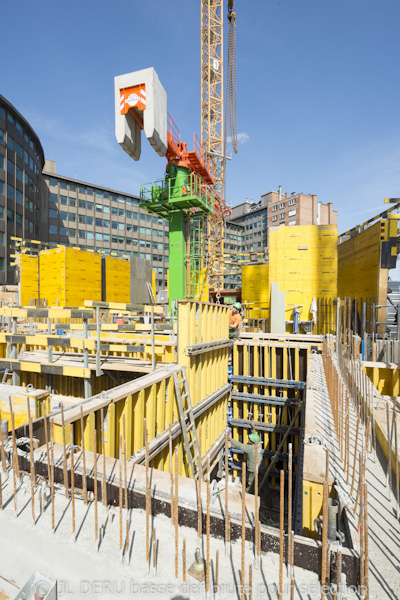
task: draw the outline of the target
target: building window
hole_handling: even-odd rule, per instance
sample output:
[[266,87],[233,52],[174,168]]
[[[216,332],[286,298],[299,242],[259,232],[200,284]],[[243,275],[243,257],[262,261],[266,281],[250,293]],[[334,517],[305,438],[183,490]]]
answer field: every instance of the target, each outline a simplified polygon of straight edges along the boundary
[[284,219],[285,217],[285,213],[281,213],[280,215],[280,219]]
[[7,137],[7,147],[12,151],[16,150],[15,149],[15,143],[13,138],[8,134]]
[[274,205],[272,208],[273,213],[274,212],[277,211],[278,207],[278,205]]
[[94,238],[94,233],[90,231],[85,232],[87,233],[87,239],[89,240],[93,240]]
[[290,210],[288,213],[289,218],[290,217],[296,215],[296,209],[292,209],[294,210]]
[[277,221],[277,215],[274,215],[272,219],[273,223],[275,221]]
[[288,225],[291,226],[295,226],[296,224],[296,220],[291,220],[293,221],[289,221]]
[[13,223],[14,221],[14,212],[12,210],[8,209],[7,212],[7,222],[9,223]]
[[281,202],[279,208],[282,209],[286,208],[285,207],[285,203],[283,202],[282,204]]
[[16,176],[17,180],[19,180],[22,184],[23,180],[23,173],[22,169],[17,166],[16,169]]
[[18,190],[16,190],[16,200],[17,204],[22,205],[23,203],[23,197],[22,192],[21,192]]
[[86,201],[82,200],[79,200],[78,203],[78,207],[84,209],[86,209]]
[[60,198],[60,203],[63,205],[67,205],[68,199],[66,196],[61,195]]
[[58,217],[58,211],[54,209],[50,209],[49,212],[49,214],[50,218],[57,219]]
[[49,228],[49,233],[53,235],[57,235],[58,231],[58,229],[56,225],[50,225]]
[[7,198],[11,200],[14,200],[15,198],[15,192],[13,186],[12,186],[9,184],[7,184]]
[[92,202],[88,201],[86,202],[87,210],[88,210],[92,211],[94,208],[94,204]]
[[293,198],[289,200],[289,206],[295,205],[296,203],[296,198]]
[[62,220],[67,220],[68,218],[68,213],[65,211],[60,211],[59,214],[59,218]]

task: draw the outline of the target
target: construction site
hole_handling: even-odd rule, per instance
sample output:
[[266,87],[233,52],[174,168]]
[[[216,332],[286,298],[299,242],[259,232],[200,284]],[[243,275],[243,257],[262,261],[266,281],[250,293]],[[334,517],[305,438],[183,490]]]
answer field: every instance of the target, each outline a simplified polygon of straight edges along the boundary
[[[168,111],[167,91],[153,66],[114,77],[116,148],[138,162],[146,142],[165,160],[154,180],[140,187],[140,209],[169,223],[169,268],[167,289],[157,290],[155,272],[147,259],[101,253],[63,245],[51,249],[37,240],[12,237],[17,284],[14,296],[2,300],[0,308],[0,521],[2,548],[0,555],[0,599],[43,600],[93,598],[229,599],[335,600],[400,598],[400,305],[391,276],[399,254],[400,198],[381,198],[382,212],[345,232],[316,215],[313,224],[268,227],[268,245],[258,252],[226,253],[224,238],[231,209],[224,198],[228,128],[235,148],[236,12],[234,0],[201,0],[201,135],[188,144]],[[227,83],[224,95],[223,29],[228,40]]]

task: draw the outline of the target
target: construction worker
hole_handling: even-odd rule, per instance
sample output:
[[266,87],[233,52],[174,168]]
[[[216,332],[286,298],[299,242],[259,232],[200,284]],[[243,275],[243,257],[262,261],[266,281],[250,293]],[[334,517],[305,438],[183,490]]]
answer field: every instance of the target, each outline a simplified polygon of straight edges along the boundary
[[260,466],[263,461],[262,446],[260,436],[255,431],[253,421],[252,423],[253,431],[248,435],[249,443],[245,444],[231,438],[231,445],[236,448],[243,451],[247,456],[247,483],[246,492],[253,493],[254,491],[254,483],[256,467],[255,456],[257,444],[257,467],[260,471]]
[[237,301],[229,312],[229,339],[238,339],[239,335],[239,331],[242,321],[241,314],[241,304]]

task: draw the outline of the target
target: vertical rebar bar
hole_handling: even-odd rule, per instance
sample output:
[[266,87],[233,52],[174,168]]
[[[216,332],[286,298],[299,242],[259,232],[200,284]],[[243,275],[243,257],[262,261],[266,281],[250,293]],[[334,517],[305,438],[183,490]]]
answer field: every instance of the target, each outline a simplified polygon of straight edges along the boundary
[[88,502],[87,491],[87,479],[86,462],[85,441],[84,430],[83,409],[81,405],[80,417],[81,433],[82,457],[83,464],[82,469],[82,475],[83,495],[83,499],[85,504],[89,503]]
[[[46,450],[47,463],[48,477],[49,485],[50,483],[50,466],[49,447],[48,426],[47,422],[46,403],[46,398],[43,403],[44,419],[45,440]],[[1,416],[0,418],[0,424],[1,422]]]
[[170,482],[170,507],[171,525],[174,526],[174,504],[173,483],[173,462],[172,439],[172,427],[170,422],[169,424],[169,460]]
[[292,444],[290,443],[288,447],[289,454],[288,467],[288,520],[287,524],[288,540],[287,559],[290,567],[291,559],[290,561],[291,556],[292,540],[291,542],[292,528]]
[[327,544],[328,522],[328,484],[326,478],[323,485],[323,512],[322,535],[322,550],[321,573],[321,600],[324,600],[326,596],[325,593],[326,578],[327,564]]
[[6,437],[3,433],[2,425],[2,421],[1,410],[0,411],[0,426],[1,446],[1,455],[2,469],[5,474],[7,469],[6,462],[6,458],[4,445],[5,443],[5,437]]
[[206,560],[206,591],[208,595],[210,587],[210,459],[207,455],[207,502],[206,525],[206,549],[207,553]]
[[67,499],[68,497],[68,478],[67,463],[66,446],[65,431],[64,412],[63,405],[61,402],[61,409],[62,429],[63,451],[63,467],[64,479],[65,495]]
[[55,525],[55,506],[54,483],[54,446],[53,423],[53,419],[50,422],[50,440],[51,462],[51,477],[50,481],[51,493],[52,517],[52,530],[54,533]]
[[106,473],[106,461],[105,450],[104,427],[104,410],[102,407],[100,411],[101,421],[101,442],[103,459],[102,490],[102,502],[104,506],[107,506],[107,496]]
[[71,497],[72,519],[72,532],[75,533],[75,494],[74,471],[74,427],[72,423],[70,425],[70,441],[71,463]]
[[16,442],[15,429],[14,413],[13,408],[12,399],[9,395],[10,418],[11,422],[12,437],[13,455],[14,459],[13,464],[13,468],[16,472],[16,475],[20,480],[21,478],[19,467],[19,461]]
[[252,600],[253,585],[252,582],[252,566],[250,562],[249,567],[249,585],[248,596],[248,600]]
[[[120,434],[119,441],[119,548],[121,552],[123,543],[123,504],[122,481],[122,437]],[[147,506],[147,477],[146,479],[146,563],[149,564],[149,537]]]
[[215,571],[215,582],[214,593],[217,594],[218,592],[218,588],[219,570],[219,550],[216,551]]
[[183,581],[186,582],[186,540],[184,537],[183,541],[182,558],[182,565],[183,577]]
[[178,457],[178,449],[176,446],[175,451],[175,485],[174,514],[175,536],[175,578],[178,579],[178,542],[179,544],[178,535],[178,474],[179,470]]
[[229,496],[228,486],[229,482],[229,475],[228,452],[228,431],[225,431],[225,545],[227,546],[229,540],[228,536],[229,528],[229,521],[228,516],[229,512],[229,508],[228,504]]
[[123,445],[124,467],[124,502],[126,514],[126,535],[125,539],[126,549],[127,551],[129,547],[129,527],[128,504],[128,496],[127,479],[128,481],[127,474],[127,455],[126,436],[125,417],[124,413],[122,418],[123,422]]
[[279,565],[279,600],[283,600],[283,572],[284,550],[284,472],[282,469],[280,472],[280,542]]
[[32,418],[30,410],[30,401],[28,396],[27,401],[27,405],[29,425],[30,452],[30,465],[31,487],[31,501],[32,515],[33,521],[35,524],[35,505],[34,500],[35,478],[35,467],[34,462],[33,441],[33,437]]
[[369,560],[368,537],[368,493],[367,484],[368,483],[364,482],[364,549],[365,547],[364,556],[364,564],[365,574],[364,578],[365,592],[365,600],[369,600]]
[[145,459],[146,481],[146,564],[150,563],[149,562],[149,549],[150,537],[149,539],[150,531],[150,506],[151,500],[149,478],[149,449],[147,437],[147,430],[145,433]]
[[352,480],[351,487],[350,496],[352,496],[354,487],[355,479],[355,473],[357,457],[358,436],[359,436],[360,417],[360,413],[361,412],[357,411],[357,421],[356,430],[355,445],[354,456],[353,467]]
[[95,540],[97,543],[98,535],[98,510],[97,499],[98,495],[97,474],[97,432],[95,427],[93,434],[93,450],[94,472],[94,499],[95,525]]
[[153,528],[153,566],[154,574],[156,574],[157,560],[157,545],[156,532],[156,528]]
[[201,424],[199,427],[199,436],[198,440],[199,444],[199,460],[198,483],[198,537],[201,538],[202,536],[202,511],[201,490],[201,486],[203,474],[202,471],[202,445]]

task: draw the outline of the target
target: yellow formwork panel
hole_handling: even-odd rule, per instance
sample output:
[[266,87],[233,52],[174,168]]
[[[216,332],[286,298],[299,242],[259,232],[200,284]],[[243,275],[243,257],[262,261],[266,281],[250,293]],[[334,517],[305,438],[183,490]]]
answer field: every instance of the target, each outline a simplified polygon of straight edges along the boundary
[[101,259],[100,255],[73,248],[60,247],[50,250],[41,251],[39,260],[40,266],[40,292],[41,298],[46,299],[49,306],[82,306],[85,299],[101,300]]
[[38,300],[38,260],[39,262],[38,256],[31,256],[24,254],[19,254],[20,280],[20,302],[21,306],[28,306],[31,304],[31,300]]
[[242,302],[246,304],[251,309],[249,313],[250,318],[267,318],[268,316],[265,311],[259,310],[259,307],[268,307],[270,298],[269,285],[269,264],[242,265]]
[[300,320],[311,320],[310,308],[313,298],[331,298],[337,296],[337,225],[313,225],[311,226],[281,227],[271,230],[269,236],[269,283],[275,282],[279,284],[279,290],[285,292],[285,299],[287,310],[291,310],[295,306],[300,306]]
[[[46,413],[49,414],[50,410],[50,397],[48,392],[44,390],[35,390],[34,393],[24,392],[22,388],[18,386],[16,389],[18,391],[9,394],[12,400],[12,408],[14,415],[14,426],[17,428],[28,423],[29,422],[28,407],[28,398],[29,402],[30,412],[32,419],[35,419],[44,416],[44,403],[46,406]],[[11,431],[12,427],[8,395],[6,400],[3,396],[0,400],[1,418],[8,421],[8,431]]]
[[105,257],[106,269],[106,301],[109,302],[130,303],[130,263],[128,261],[113,257]]

